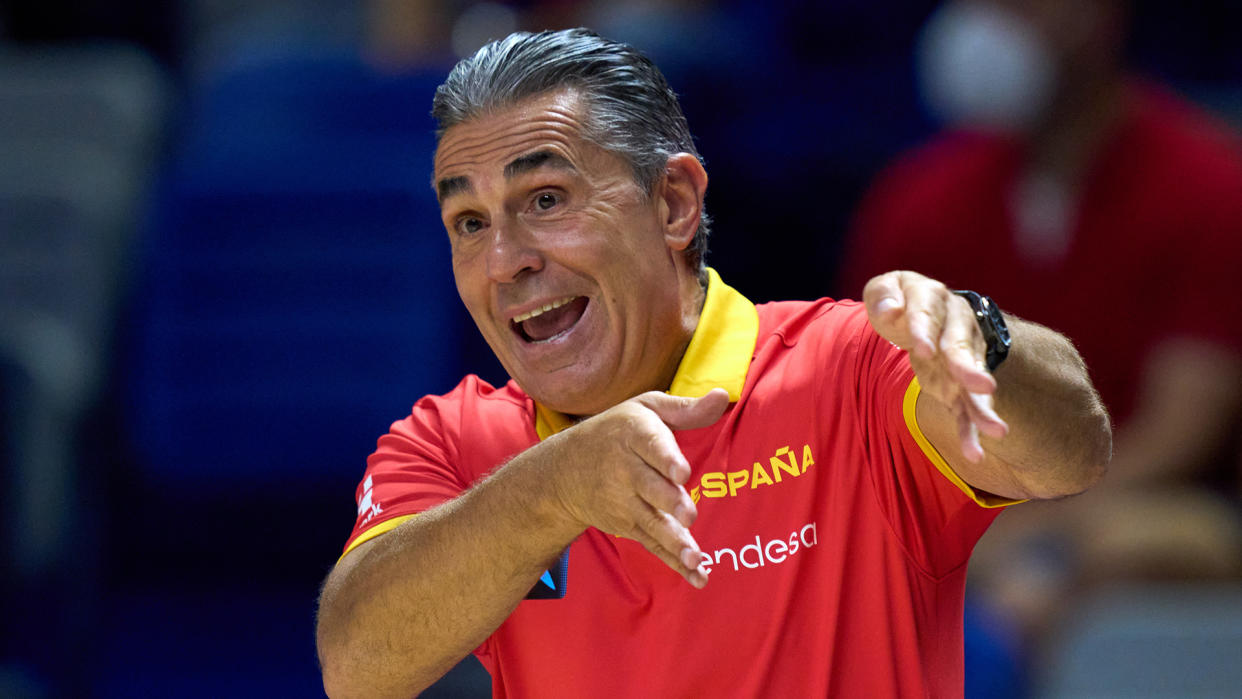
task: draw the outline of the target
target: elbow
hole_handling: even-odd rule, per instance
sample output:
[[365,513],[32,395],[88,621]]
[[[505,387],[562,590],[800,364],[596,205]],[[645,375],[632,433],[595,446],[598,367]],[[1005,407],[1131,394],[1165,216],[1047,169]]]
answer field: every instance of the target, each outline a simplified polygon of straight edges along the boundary
[[333,644],[325,635],[322,621],[317,636],[317,649],[324,691],[327,696],[332,699],[336,699],[351,696],[351,687],[357,686],[349,680],[348,664],[345,655],[337,644]]
[[411,675],[409,671],[418,659],[412,656],[409,666],[402,666],[402,672],[395,673],[375,665],[373,656],[343,642],[334,642],[325,638],[321,628],[317,641],[319,661],[324,692],[329,699],[378,699],[382,698],[403,699],[416,696],[431,686],[444,673]]
[[351,684],[348,678],[348,667],[346,645],[341,639],[342,631],[337,620],[335,597],[334,575],[330,575],[322,588],[316,620],[316,650],[325,694],[332,699],[349,696]]
[[1083,437],[1078,459],[1079,473],[1075,491],[1067,494],[1077,494],[1086,490],[1100,481],[1105,475],[1112,458],[1113,450],[1112,428],[1109,416],[1103,405],[1097,398],[1094,402],[1093,408],[1084,419],[1081,429]]
[[345,699],[353,697],[370,697],[379,696],[372,685],[375,678],[357,661],[362,657],[357,649],[352,649],[345,628],[333,614],[332,606],[321,604],[317,626],[316,645],[324,693],[331,699]]
[[1079,494],[1091,488],[1105,476],[1112,457],[1113,445],[1111,424],[1107,411],[1092,391],[1084,407],[1074,411],[1063,411],[1060,417],[1045,422],[1043,429],[1026,436],[1024,442],[1027,448],[1021,451],[1026,457],[1007,462],[1013,485],[1006,491],[993,491],[1015,499],[1040,500],[1055,500]]
[[367,579],[378,577],[363,564],[375,558],[370,552],[377,542],[373,540],[361,545],[336,565],[325,581],[321,591],[316,620],[315,640],[324,693],[332,699],[362,698],[408,698],[422,692],[440,677],[426,668],[428,661],[418,647],[396,642],[393,614],[375,601],[383,596]]
[[1101,407],[1101,413],[1098,419],[1095,431],[1095,438],[1087,458],[1088,478],[1081,490],[1085,490],[1100,481],[1105,475],[1112,459],[1113,449],[1112,429],[1108,415]]
[[342,673],[333,665],[325,661],[321,661],[321,667],[323,687],[326,696],[330,699],[338,699],[349,696],[350,685],[345,679]]
[[1077,422],[1071,435],[1062,442],[1065,446],[1057,466],[1049,470],[1058,476],[1030,489],[1031,499],[1057,499],[1080,494],[1098,483],[1105,475],[1112,457],[1113,446],[1110,420],[1102,405],[1097,404],[1097,408]]
[[321,673],[324,692],[329,699],[343,699],[362,698],[373,699],[382,697],[403,698],[416,696],[429,687],[432,682],[391,684],[391,679],[348,662],[345,656],[335,656],[321,647],[320,651]]
[[[322,594],[316,628],[316,647],[324,693],[331,699],[408,699],[426,690],[452,666],[434,665],[431,657],[417,647],[394,648],[386,636],[374,633],[375,629],[359,619],[359,613],[338,596],[339,589],[329,583]],[[373,633],[365,633],[369,627]]]
[[1094,451],[1077,462],[1071,476],[1067,478],[1058,490],[1047,495],[1048,498],[1061,498],[1081,494],[1095,485],[1105,476],[1111,456],[1111,439],[1107,440],[1110,445],[1105,453]]
[[1063,495],[1075,495],[1085,491],[1099,482],[1105,476],[1113,455],[1113,439],[1111,419],[1108,411],[1095,388],[1084,377],[1086,384],[1080,394],[1082,408],[1074,427],[1078,438],[1066,440],[1078,448],[1071,450],[1073,459],[1070,463],[1077,465],[1071,489]]

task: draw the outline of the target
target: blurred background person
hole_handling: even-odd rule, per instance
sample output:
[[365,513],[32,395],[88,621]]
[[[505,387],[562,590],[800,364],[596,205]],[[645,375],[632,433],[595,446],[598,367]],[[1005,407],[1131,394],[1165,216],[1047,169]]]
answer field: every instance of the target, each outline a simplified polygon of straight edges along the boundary
[[974,591],[1012,619],[1030,644],[1074,612],[1070,591],[1128,580],[1236,579],[1242,572],[1242,539],[1235,458],[1242,419],[1242,192],[1242,143],[1225,124],[1158,83],[1129,74],[1122,60],[1134,5],[1124,0],[955,0],[939,8],[928,21],[917,49],[920,82],[927,104],[950,128],[900,159],[878,178],[861,204],[841,266],[843,294],[854,293],[873,270],[921,269],[959,288],[984,288],[1014,315],[1045,318],[1079,347],[1116,425],[1115,457],[1105,481],[1086,497],[1013,508],[982,538],[971,566]]

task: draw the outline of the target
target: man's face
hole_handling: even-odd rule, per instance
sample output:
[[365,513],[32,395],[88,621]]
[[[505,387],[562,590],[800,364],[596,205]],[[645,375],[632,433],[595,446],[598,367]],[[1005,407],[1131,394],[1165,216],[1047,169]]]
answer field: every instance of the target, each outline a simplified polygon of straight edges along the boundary
[[584,109],[574,91],[562,90],[533,97],[501,110],[452,127],[443,135],[436,154],[434,179],[451,245],[453,268],[459,294],[488,343],[511,376],[536,400],[564,414],[592,415],[643,391],[667,388],[693,329],[693,318],[688,323],[678,287],[686,265],[664,232],[668,209],[658,189],[650,198],[636,182],[626,161],[582,138]]
[[1119,3],[1114,0],[991,0],[992,4],[1007,10],[1022,20],[1032,29],[1051,52],[1063,77],[1074,77],[1075,72],[1098,69],[1099,65],[1111,66],[1118,58],[1125,29],[1124,13]]

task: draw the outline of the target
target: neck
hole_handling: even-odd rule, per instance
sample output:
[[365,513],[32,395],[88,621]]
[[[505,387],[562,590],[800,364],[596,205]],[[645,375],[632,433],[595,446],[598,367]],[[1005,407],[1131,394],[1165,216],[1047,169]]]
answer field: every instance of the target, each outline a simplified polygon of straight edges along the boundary
[[675,354],[675,359],[661,380],[661,390],[668,390],[671,385],[697,327],[705,304],[708,277],[704,268],[703,274],[699,274],[698,269],[680,276],[679,285],[682,300],[681,341]]

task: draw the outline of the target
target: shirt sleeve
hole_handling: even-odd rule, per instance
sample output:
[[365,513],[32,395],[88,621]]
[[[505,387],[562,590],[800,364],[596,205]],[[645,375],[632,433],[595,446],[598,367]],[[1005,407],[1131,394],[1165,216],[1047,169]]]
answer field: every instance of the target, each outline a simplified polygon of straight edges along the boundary
[[343,555],[361,543],[393,528],[421,512],[452,499],[466,490],[469,484],[455,464],[459,463],[456,447],[457,422],[451,394],[447,396],[428,396],[417,402],[408,417],[393,424],[388,433],[378,439],[376,451],[369,456],[364,476],[356,491],[357,516],[353,530],[345,546]]
[[868,471],[879,505],[906,552],[926,574],[940,578],[965,564],[976,542],[999,512],[999,508],[1013,502],[975,490],[961,479],[922,434],[913,412],[919,388],[905,351],[884,340],[872,328],[861,305],[854,320],[857,346],[857,400]]

